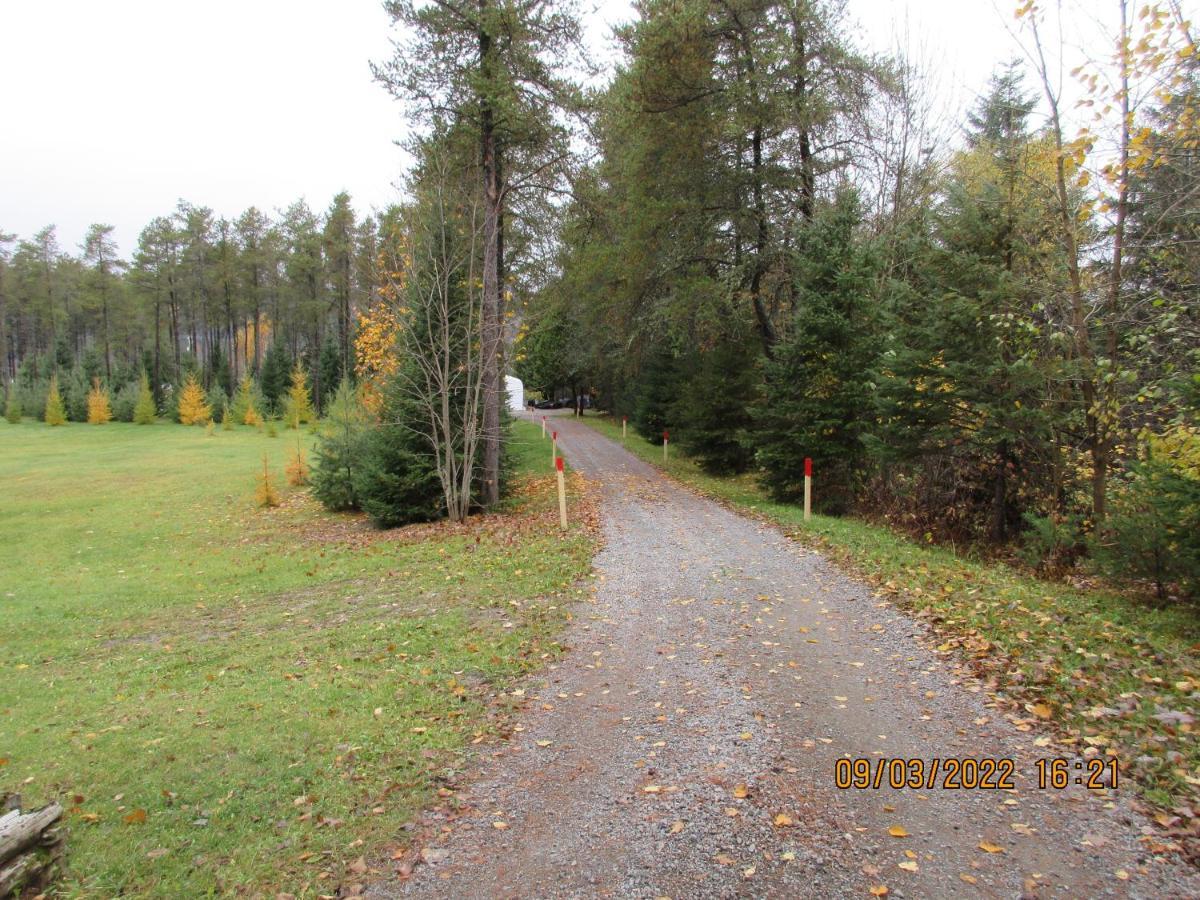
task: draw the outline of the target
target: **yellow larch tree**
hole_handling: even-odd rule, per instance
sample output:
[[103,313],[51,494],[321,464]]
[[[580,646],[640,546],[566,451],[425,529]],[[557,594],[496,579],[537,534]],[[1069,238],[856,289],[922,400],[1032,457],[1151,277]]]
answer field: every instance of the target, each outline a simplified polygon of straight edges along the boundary
[[95,377],[93,381],[93,385],[87,396],[87,422],[94,425],[105,424],[112,420],[112,412],[108,392],[101,385],[99,378]]
[[180,394],[178,405],[180,423],[185,425],[206,424],[211,420],[211,408],[207,401],[203,390],[196,379],[194,373],[189,373]]

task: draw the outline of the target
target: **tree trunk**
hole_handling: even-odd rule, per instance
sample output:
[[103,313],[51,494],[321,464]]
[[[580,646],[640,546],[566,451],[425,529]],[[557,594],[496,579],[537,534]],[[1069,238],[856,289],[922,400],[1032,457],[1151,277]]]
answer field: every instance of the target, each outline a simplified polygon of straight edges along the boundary
[[[489,102],[484,99],[481,120],[481,162],[484,202],[484,242],[481,329],[483,408],[482,502],[487,506],[493,505],[499,501],[500,444],[500,348],[503,319],[501,272],[503,247],[501,241],[503,200],[499,149],[492,109]],[[481,27],[479,35],[480,62],[485,72],[490,68],[492,52],[490,35]],[[489,0],[480,0],[481,14]]]
[[155,321],[154,381],[152,392],[156,405],[161,402],[161,372],[160,368],[161,350],[161,296],[156,288],[154,305]]

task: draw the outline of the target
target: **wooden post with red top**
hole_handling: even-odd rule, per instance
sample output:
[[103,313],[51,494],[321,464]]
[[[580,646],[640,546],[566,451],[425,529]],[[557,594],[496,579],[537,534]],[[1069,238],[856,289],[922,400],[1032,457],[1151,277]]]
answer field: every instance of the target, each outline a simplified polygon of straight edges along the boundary
[[556,463],[558,458],[557,449],[557,431],[552,431],[552,462]]
[[812,459],[807,457],[804,459],[804,520],[809,521],[811,513],[811,497],[812,475]]
[[622,440],[625,441],[627,434],[627,416],[622,416]]
[[543,415],[541,418],[542,422],[542,438],[546,438],[547,422],[546,416]]
[[565,492],[564,471],[563,459],[556,456],[555,460],[560,520],[560,527],[563,531],[567,529],[567,513]]
[[663,456],[664,462],[667,462],[668,458],[669,430],[664,429],[663,434]]

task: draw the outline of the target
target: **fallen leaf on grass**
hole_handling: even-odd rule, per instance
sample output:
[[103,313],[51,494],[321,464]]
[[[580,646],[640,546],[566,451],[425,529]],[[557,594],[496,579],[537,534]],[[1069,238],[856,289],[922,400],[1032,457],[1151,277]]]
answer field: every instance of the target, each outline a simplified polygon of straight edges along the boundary
[[1040,719],[1046,720],[1051,718],[1053,713],[1051,708],[1045,703],[1030,704],[1025,708],[1035,716]]
[[147,818],[147,814],[146,810],[138,808],[123,817],[123,821],[127,824],[142,824],[146,822]]

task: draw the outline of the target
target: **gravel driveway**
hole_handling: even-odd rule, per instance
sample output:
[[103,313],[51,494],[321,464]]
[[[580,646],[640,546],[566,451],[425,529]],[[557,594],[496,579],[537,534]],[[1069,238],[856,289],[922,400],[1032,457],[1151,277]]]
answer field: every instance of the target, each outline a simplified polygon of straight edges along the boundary
[[[461,798],[468,812],[431,829],[425,859],[408,878],[373,885],[371,897],[870,897],[1015,897],[1200,897],[1200,881],[1192,869],[1147,853],[1137,839],[1145,822],[1128,804],[1129,791],[1039,790],[1034,761],[1046,755],[1035,727],[1010,721],[951,660],[930,648],[922,627],[768,525],[742,517],[677,485],[582,423],[558,417],[560,444],[573,466],[601,484],[605,548],[597,557],[592,590],[567,634],[568,656],[526,686],[520,729],[502,751],[481,760],[479,775]],[[893,789],[887,786],[840,790],[834,784],[835,761],[840,758],[925,760],[1002,758],[1016,761],[1013,790]]]

